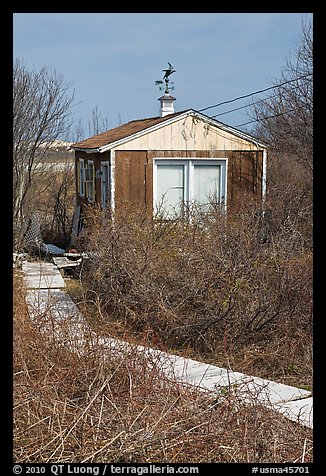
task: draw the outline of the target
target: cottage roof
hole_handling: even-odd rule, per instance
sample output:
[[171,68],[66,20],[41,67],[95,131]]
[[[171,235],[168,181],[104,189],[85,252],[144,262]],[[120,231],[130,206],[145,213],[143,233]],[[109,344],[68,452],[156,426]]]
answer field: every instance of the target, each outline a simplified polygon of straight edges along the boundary
[[181,114],[181,112],[176,112],[178,113],[171,114],[164,117],[159,117],[147,118],[138,120],[134,120],[122,125],[84,140],[71,145],[72,148],[91,149],[100,148],[106,145],[117,141],[133,135],[134,134],[156,125],[167,120],[168,119],[176,116]]
[[156,117],[134,120],[105,132],[95,135],[89,138],[71,145],[72,149],[102,152],[109,149],[111,144],[113,146],[119,141],[129,140],[131,138],[136,134],[144,132],[145,134],[147,129],[151,130],[157,126],[160,127],[161,123],[173,121],[180,116],[191,114],[208,122],[212,125],[221,129],[227,131],[236,136],[249,141],[261,147],[266,148],[268,145],[248,134],[209,117],[190,108],[189,110],[181,111],[167,115],[163,117]]

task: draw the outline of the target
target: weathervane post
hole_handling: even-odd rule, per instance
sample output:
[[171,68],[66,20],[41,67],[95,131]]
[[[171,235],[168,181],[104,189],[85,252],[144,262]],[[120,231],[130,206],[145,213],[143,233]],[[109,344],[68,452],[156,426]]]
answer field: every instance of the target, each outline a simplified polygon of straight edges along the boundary
[[[155,85],[159,85],[159,90],[163,90],[164,87],[163,84],[165,81],[165,93],[166,95],[170,93],[169,92],[170,90],[174,90],[174,86],[169,86],[169,76],[176,71],[173,69],[173,65],[169,62],[168,63],[168,68],[163,70],[161,70],[165,73],[162,80],[155,81]],[[171,82],[172,85],[175,83]]]

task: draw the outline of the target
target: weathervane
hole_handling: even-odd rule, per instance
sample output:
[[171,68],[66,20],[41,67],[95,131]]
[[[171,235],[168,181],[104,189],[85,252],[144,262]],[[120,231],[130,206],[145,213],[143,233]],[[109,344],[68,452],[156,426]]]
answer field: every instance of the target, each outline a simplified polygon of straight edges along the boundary
[[[164,87],[163,84],[165,81],[165,94],[168,94],[170,90],[174,90],[174,86],[169,87],[169,76],[176,71],[173,69],[173,65],[169,62],[168,63],[168,68],[161,71],[165,72],[165,73],[162,80],[155,81],[155,85],[159,85],[159,90],[163,90]],[[171,82],[172,85],[175,83]]]

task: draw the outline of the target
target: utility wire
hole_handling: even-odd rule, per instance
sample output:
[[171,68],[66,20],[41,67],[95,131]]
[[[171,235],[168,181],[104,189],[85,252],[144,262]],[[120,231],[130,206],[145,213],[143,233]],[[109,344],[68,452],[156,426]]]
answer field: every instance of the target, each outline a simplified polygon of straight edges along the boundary
[[[211,116],[213,118],[217,117],[233,112],[250,107],[254,105],[262,102],[267,101],[273,98],[278,96],[278,94],[274,94],[272,95],[254,102],[243,106],[226,111],[222,113],[221,113]],[[294,87],[289,90],[293,90],[297,88]]]
[[249,105],[247,105],[233,109],[211,116],[213,118],[214,118],[225,115],[229,113],[234,112],[239,110],[244,109],[255,104],[259,102],[263,101],[265,100],[261,100],[256,102],[255,102]]
[[201,109],[198,110],[198,112],[202,112],[206,110],[226,104],[234,102],[260,93],[283,86],[290,83],[303,79],[307,77],[312,76],[312,73],[310,73],[299,77],[292,80],[289,80],[279,84],[260,90],[242,96],[226,101]]
[[295,109],[293,109],[289,111],[284,111],[284,112],[269,116],[263,117],[262,118],[250,121],[237,125],[234,127],[239,127],[253,123],[258,122],[269,119],[275,118],[295,111]]

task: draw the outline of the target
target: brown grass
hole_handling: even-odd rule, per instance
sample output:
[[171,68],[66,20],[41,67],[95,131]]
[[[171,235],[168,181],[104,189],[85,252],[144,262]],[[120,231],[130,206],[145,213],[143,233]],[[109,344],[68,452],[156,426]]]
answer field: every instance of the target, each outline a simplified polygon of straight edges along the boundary
[[95,343],[85,342],[85,352],[79,355],[70,351],[67,347],[54,342],[50,332],[44,336],[36,330],[41,321],[52,320],[50,312],[36,318],[33,325],[28,316],[23,285],[15,279],[14,326],[14,460],[21,463],[32,462],[167,462],[172,463],[195,462],[310,462],[312,458],[312,431],[260,406],[253,394],[251,402],[245,405],[233,394],[213,398],[170,382],[162,376],[160,361],[150,361],[132,348],[122,356],[108,353],[105,357]]

